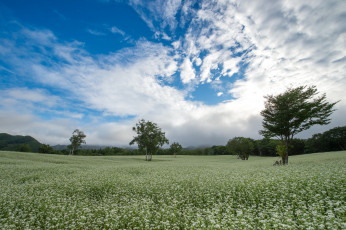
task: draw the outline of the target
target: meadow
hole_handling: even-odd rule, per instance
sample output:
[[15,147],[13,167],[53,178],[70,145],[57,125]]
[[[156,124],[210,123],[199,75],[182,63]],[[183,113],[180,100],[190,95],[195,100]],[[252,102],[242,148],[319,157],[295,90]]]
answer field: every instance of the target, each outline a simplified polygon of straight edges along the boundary
[[112,156],[106,157],[47,155],[43,154],[8,152],[1,151],[0,156],[0,229],[346,229],[346,151],[293,156],[289,156],[289,166],[271,166],[276,158],[250,156],[249,161],[242,161],[233,156],[154,156],[152,162],[146,162],[143,156]]

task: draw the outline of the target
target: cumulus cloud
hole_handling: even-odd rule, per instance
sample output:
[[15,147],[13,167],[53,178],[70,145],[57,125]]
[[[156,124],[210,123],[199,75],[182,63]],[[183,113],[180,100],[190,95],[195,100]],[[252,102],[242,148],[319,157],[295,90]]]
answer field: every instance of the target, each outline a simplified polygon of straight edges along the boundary
[[180,77],[183,83],[189,83],[193,80],[194,80],[196,76],[195,75],[195,71],[189,58],[187,56],[184,61],[181,67]]
[[30,135],[42,143],[54,145],[59,144],[68,144],[68,139],[71,135],[73,131],[70,127],[75,127],[76,123],[68,119],[54,119],[48,121],[29,113],[20,113],[16,110],[17,111],[8,111],[0,110],[0,132],[8,132],[14,135]]

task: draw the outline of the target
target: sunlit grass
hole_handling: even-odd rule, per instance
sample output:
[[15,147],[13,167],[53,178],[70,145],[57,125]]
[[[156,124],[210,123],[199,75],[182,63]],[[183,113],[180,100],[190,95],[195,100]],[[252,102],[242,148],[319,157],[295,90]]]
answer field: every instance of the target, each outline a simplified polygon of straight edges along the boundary
[[65,156],[7,152],[0,152],[0,229],[35,229],[40,228],[63,229],[194,229],[345,229],[346,217],[345,213],[346,185],[346,151],[342,152],[324,153],[289,157],[289,166],[272,166],[275,158],[250,157],[248,161],[241,161],[232,156],[153,156],[153,162],[144,162],[144,156],[86,157],[80,156]]

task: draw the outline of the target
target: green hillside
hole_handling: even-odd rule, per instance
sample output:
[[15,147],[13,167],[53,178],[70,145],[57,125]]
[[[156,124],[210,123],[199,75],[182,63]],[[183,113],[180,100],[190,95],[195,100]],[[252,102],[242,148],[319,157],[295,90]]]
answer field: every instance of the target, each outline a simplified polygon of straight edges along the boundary
[[146,162],[143,156],[64,156],[60,155],[8,152],[0,151],[0,229],[286,229],[346,229],[346,151],[291,156],[289,166],[272,166],[275,157],[250,157],[248,161],[242,161],[233,156],[157,156],[151,162]]
[[37,141],[37,140],[30,136],[25,136],[15,135],[15,136],[5,133],[0,133],[0,150],[9,151],[16,151],[20,150],[21,147],[29,146],[31,152],[38,152],[38,148],[40,147],[41,143]]

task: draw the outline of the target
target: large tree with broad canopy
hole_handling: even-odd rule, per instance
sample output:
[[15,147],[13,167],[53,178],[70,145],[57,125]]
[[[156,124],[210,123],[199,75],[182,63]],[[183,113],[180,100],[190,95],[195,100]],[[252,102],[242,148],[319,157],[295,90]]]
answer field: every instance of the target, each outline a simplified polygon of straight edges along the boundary
[[279,155],[282,155],[282,163],[287,165],[290,146],[292,140],[295,135],[309,128],[314,125],[325,125],[330,123],[330,116],[335,109],[333,109],[337,102],[331,103],[327,102],[326,98],[326,94],[318,95],[319,94],[315,86],[301,86],[294,88],[289,88],[283,93],[276,95],[277,96],[272,95],[264,96],[267,100],[265,103],[265,109],[260,112],[263,117],[263,130],[260,131],[260,134],[266,137],[276,137],[280,139],[285,149],[285,153]]

